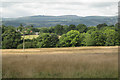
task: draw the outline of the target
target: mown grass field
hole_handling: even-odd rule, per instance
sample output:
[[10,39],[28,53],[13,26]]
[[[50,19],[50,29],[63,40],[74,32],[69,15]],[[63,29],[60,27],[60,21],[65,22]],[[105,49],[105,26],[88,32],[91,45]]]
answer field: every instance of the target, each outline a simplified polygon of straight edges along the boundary
[[80,47],[62,48],[47,48],[25,49],[25,51],[24,51],[21,49],[6,49],[2,50],[2,59],[3,59],[2,63],[3,67],[2,68],[3,72],[2,74],[3,78],[117,78],[118,76],[118,47],[116,46],[114,47]]
[[[25,39],[31,39],[36,38],[40,35],[25,35]],[[23,39],[23,36],[22,37]]]

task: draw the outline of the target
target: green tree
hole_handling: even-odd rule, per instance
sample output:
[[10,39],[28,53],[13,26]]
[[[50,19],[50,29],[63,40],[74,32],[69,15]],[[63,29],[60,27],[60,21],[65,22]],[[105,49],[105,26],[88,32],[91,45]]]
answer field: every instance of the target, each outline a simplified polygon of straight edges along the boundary
[[69,26],[68,25],[64,25],[63,29],[64,27],[64,34],[68,32],[69,30]]
[[40,33],[49,33],[49,29],[47,27],[44,27],[40,28]]
[[55,33],[55,27],[49,27],[49,33]]
[[23,32],[24,27],[23,26],[21,23],[20,26],[17,27],[17,31],[22,32]]
[[9,29],[5,31],[2,35],[2,48],[4,49],[8,49],[17,48],[17,45],[20,44],[21,40],[21,35],[18,31],[17,33],[14,29]]
[[64,30],[63,26],[58,24],[58,25],[55,26],[55,33],[59,35],[62,35],[64,32]]
[[82,33],[83,37],[82,44],[84,46],[94,46],[95,45],[95,41],[94,40],[91,36],[91,34],[87,33]]
[[95,46],[104,46],[105,42],[105,35],[101,33],[103,32],[100,31],[94,31],[93,33],[92,31],[91,37],[94,41],[95,42]]
[[115,30],[120,32],[120,23],[116,23],[115,26]]
[[92,32],[97,30],[97,27],[93,26],[89,27],[88,26],[87,33],[91,34]]
[[84,45],[89,46],[104,46],[105,42],[105,35],[100,31],[93,31],[91,34],[87,32],[83,41],[84,41]]
[[76,26],[72,24],[70,25],[69,26],[69,32],[71,30],[75,30],[76,28]]
[[6,29],[6,26],[4,25],[1,26],[2,32],[3,34]]
[[77,25],[76,29],[81,33],[88,31],[87,30],[87,26],[83,24],[78,24],[80,25]]
[[73,47],[82,45],[81,44],[82,39],[80,34],[79,31],[75,30],[72,30],[70,31],[66,34],[64,34],[60,37],[59,44],[60,47],[71,47],[72,46]]
[[107,26],[107,24],[105,23],[101,24],[99,24],[98,23],[97,28],[100,29]]
[[115,29],[106,28],[108,29],[104,30],[104,32],[103,32],[106,38],[105,44],[106,46],[110,46],[119,45],[119,36],[118,38],[119,34],[116,30],[115,32]]
[[48,47],[46,48],[52,47],[56,47],[56,45],[59,40],[57,35],[53,33],[52,34],[46,33],[44,33],[40,35],[39,36],[37,39],[37,43],[38,41],[37,45],[40,47],[44,47],[42,48]]

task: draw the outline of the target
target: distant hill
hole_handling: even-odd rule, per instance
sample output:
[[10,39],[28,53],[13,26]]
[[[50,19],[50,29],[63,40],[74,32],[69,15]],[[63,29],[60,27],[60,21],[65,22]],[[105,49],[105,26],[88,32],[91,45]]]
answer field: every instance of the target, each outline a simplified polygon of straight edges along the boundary
[[29,16],[25,17],[13,18],[5,18],[1,19],[4,21],[2,21],[4,25],[8,25],[6,26],[11,25],[16,27],[19,26],[22,22],[22,24],[27,25],[31,24],[35,26],[36,27],[46,27],[55,26],[56,24],[67,25],[73,24],[76,25],[80,24],[84,24],[88,26],[95,26],[102,23],[106,23],[110,25],[117,23],[117,16],[108,17],[104,16],[90,16],[84,17],[73,15],[56,16],[50,16],[39,15],[35,16]]

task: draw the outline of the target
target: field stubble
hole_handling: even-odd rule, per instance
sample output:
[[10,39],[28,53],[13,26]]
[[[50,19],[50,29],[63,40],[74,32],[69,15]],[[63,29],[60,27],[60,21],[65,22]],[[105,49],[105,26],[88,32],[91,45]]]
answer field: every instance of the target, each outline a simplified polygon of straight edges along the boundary
[[3,67],[2,68],[3,72],[2,74],[3,78],[117,78],[118,76],[118,47],[116,46],[112,47],[80,47],[62,48],[48,48],[30,49],[26,49],[23,53],[22,49],[6,49],[2,50],[2,59],[3,59],[2,63]]

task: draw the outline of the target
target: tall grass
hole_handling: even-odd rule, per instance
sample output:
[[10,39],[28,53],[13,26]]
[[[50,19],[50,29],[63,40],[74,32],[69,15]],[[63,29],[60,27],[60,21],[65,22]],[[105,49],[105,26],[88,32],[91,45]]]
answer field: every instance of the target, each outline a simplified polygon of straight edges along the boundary
[[32,49],[26,49],[25,52],[21,51],[21,49],[15,50],[16,49],[10,50],[3,50],[3,65],[2,70],[3,68],[3,72],[2,74],[3,78],[117,78],[118,76],[118,53],[117,55],[118,48],[116,47],[74,47],[72,48],[50,48]]

